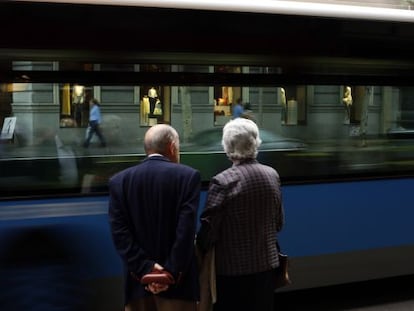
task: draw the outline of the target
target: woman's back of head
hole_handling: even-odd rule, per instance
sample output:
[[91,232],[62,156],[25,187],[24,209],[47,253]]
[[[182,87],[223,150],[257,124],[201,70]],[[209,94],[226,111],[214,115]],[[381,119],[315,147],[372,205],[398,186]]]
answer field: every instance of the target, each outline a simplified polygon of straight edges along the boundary
[[259,134],[259,130],[256,124],[252,121],[248,119],[242,118],[237,118],[230,121],[225,125],[223,129],[222,144],[223,148],[230,160],[234,161],[235,160],[254,159],[256,158],[261,141]]

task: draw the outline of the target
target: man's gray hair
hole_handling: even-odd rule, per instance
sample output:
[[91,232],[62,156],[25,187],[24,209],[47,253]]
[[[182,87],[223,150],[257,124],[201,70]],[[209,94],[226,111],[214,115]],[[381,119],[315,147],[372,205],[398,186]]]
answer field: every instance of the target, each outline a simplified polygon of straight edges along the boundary
[[147,153],[150,152],[162,154],[164,155],[166,151],[167,147],[170,142],[175,142],[178,146],[179,140],[179,136],[177,132],[174,128],[169,125],[163,124],[155,125],[148,131],[144,141],[144,146]]
[[255,159],[258,153],[258,149],[262,142],[259,135],[259,130],[256,124],[252,121],[248,119],[242,118],[237,118],[230,121],[225,125],[223,129],[222,144],[225,152],[230,160],[234,160]]

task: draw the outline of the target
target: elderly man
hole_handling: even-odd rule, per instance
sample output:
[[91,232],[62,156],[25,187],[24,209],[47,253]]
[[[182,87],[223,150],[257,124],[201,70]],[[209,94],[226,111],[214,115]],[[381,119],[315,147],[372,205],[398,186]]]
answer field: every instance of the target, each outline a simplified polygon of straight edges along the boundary
[[[147,155],[146,159],[140,164],[122,171],[111,178],[109,182],[109,217],[114,244],[124,264],[125,278],[125,311],[155,311],[196,310],[196,303],[199,299],[199,288],[198,273],[194,245],[197,211],[199,204],[200,172],[179,163],[179,135],[170,125],[160,124],[152,127],[147,131],[144,140],[144,145]],[[155,282],[145,285],[140,282],[143,276],[153,271],[167,271],[173,278],[174,284],[169,285]]]

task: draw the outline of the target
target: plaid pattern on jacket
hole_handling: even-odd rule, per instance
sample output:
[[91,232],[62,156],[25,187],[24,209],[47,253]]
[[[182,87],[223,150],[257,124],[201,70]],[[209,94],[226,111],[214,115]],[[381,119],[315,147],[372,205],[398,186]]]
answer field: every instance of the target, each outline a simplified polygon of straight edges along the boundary
[[214,240],[216,259],[216,271],[218,275],[246,275],[270,270],[278,266],[278,253],[276,245],[277,234],[282,228],[284,221],[279,175],[273,168],[261,164],[255,160],[251,160],[233,166],[213,177],[210,183],[205,210],[201,216],[202,226],[208,225],[212,227],[209,232],[210,238]]

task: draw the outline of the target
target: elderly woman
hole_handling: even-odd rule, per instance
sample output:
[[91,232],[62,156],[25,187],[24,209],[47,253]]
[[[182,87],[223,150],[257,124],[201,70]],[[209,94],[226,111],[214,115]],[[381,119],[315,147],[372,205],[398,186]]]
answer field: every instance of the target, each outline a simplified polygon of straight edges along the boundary
[[215,247],[215,258],[217,301],[213,307],[214,311],[227,310],[252,310],[269,311],[274,310],[273,304],[275,284],[275,270],[278,266],[278,251],[276,246],[277,234],[281,229],[283,224],[283,212],[279,176],[276,170],[271,167],[260,164],[256,159],[261,141],[258,128],[253,121],[242,118],[237,118],[227,123],[223,129],[222,144],[225,152],[234,165],[212,178],[208,192],[206,205],[201,217],[201,227],[197,239],[197,243],[203,251],[207,252],[209,247]]

